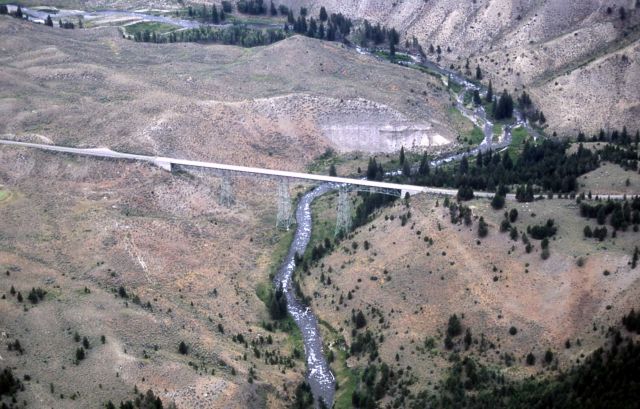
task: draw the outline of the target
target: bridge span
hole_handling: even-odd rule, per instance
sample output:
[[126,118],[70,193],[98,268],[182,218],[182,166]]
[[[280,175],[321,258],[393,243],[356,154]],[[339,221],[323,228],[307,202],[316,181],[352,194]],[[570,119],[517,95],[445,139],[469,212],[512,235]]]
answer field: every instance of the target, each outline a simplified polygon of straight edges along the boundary
[[[401,197],[405,197],[405,194],[413,195],[423,193],[453,196],[457,195],[457,190],[453,189],[438,188],[374,181],[363,179],[348,178],[305,173],[243,166],[223,164],[166,157],[134,154],[120,152],[105,148],[78,148],[5,140],[0,140],[0,144],[20,147],[24,147],[64,153],[104,158],[108,158],[149,162],[170,172],[173,166],[177,165],[217,170],[222,171],[285,178],[304,180],[315,182],[327,182],[339,185],[350,185],[367,189],[378,190],[395,190],[400,192]],[[476,197],[492,197],[493,193],[483,192],[474,192]]]

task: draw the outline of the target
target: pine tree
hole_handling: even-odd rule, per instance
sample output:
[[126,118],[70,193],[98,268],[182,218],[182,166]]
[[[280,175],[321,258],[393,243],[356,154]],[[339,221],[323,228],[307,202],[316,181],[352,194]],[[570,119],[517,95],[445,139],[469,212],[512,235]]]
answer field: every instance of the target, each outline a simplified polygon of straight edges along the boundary
[[355,324],[357,329],[363,328],[365,325],[366,327],[367,322],[365,317],[361,310],[359,310],[355,317]]
[[319,15],[320,21],[325,22],[328,20],[328,15],[326,10],[324,6],[322,6],[320,10]]
[[482,75],[481,69],[479,65],[477,65],[476,70],[476,79],[478,80],[482,80],[483,76]]
[[462,325],[459,319],[456,314],[453,314],[449,319],[447,329],[447,335],[451,337],[459,336],[462,332]]
[[430,171],[430,166],[428,158],[427,152],[425,151],[422,156],[418,171],[419,176],[424,176],[429,175]]
[[487,91],[486,100],[489,104],[490,103],[493,101],[493,91],[492,82],[490,79]]
[[51,15],[48,15],[45,21],[45,25],[51,27],[53,27],[53,22],[50,16]]
[[478,229],[478,236],[481,238],[483,238],[487,236],[488,232],[488,228],[487,224],[482,216],[481,216],[479,220]]
[[76,360],[79,361],[85,359],[86,355],[85,351],[83,347],[79,347],[76,351]]
[[405,160],[405,155],[404,146],[402,146],[400,152],[399,161],[401,165],[404,164]]
[[212,9],[211,20],[213,24],[219,24],[220,20],[220,18],[215,3],[212,7]]
[[474,90],[473,93],[473,103],[478,106],[481,105],[482,102],[479,91],[478,90]]
[[271,16],[276,16],[277,14],[277,10],[273,2],[274,1],[271,1],[270,6],[270,12]]

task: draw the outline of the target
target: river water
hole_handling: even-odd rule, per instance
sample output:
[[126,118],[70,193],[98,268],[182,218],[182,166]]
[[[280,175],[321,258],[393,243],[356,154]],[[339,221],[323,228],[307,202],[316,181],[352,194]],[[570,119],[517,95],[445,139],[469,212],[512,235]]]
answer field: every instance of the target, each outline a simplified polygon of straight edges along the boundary
[[316,400],[322,399],[328,408],[332,406],[335,392],[335,377],[331,371],[323,352],[323,345],[321,336],[319,332],[317,319],[313,312],[296,297],[292,277],[295,267],[295,254],[303,255],[311,237],[312,225],[311,204],[318,197],[338,187],[332,184],[326,183],[315,188],[302,196],[296,208],[296,216],[297,224],[292,243],[287,255],[274,279],[274,284],[277,288],[281,285],[286,295],[289,313],[301,331],[305,350],[307,369],[307,379]]

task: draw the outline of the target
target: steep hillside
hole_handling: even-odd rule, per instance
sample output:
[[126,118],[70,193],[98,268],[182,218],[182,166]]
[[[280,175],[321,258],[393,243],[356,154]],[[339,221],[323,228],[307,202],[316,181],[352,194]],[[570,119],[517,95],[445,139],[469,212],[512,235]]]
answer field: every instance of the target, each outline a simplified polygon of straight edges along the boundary
[[[612,92],[611,83],[616,82],[615,89],[629,90],[630,94],[637,94],[638,57],[639,20],[637,2],[629,0],[567,2],[563,1],[483,0],[464,2],[446,0],[352,1],[295,1],[284,1],[295,8],[302,4],[310,7],[314,15],[322,4],[330,11],[342,12],[356,19],[366,19],[399,29],[404,38],[416,37],[426,50],[431,45],[442,48],[442,63],[464,71],[465,60],[469,57],[472,68],[479,64],[485,74],[485,80],[490,78],[498,88],[506,88],[512,91],[528,87],[533,89],[534,101],[549,115],[550,131],[571,132],[578,130],[595,130],[607,125],[620,128],[625,125],[635,128],[640,126],[637,113],[639,107],[638,98],[633,98],[624,92]],[[624,53],[628,59],[624,65],[616,62]],[[558,92],[556,82],[568,83]],[[625,7],[625,19],[621,19],[621,7]],[[583,115],[588,112],[596,115]]]
[[[296,36],[268,47],[245,49],[237,47],[198,44],[162,45],[138,43],[121,38],[116,28],[84,30],[60,30],[1,16],[0,23],[2,57],[0,114],[7,119],[0,126],[0,134],[38,134],[58,143],[89,146],[104,145],[125,150],[204,158],[226,162],[299,169],[329,146],[339,150],[397,150],[402,145],[434,146],[448,143],[455,133],[446,122],[445,107],[450,97],[437,79],[419,72],[348,51],[342,45]],[[368,129],[358,143],[352,144],[348,134],[352,127]]]

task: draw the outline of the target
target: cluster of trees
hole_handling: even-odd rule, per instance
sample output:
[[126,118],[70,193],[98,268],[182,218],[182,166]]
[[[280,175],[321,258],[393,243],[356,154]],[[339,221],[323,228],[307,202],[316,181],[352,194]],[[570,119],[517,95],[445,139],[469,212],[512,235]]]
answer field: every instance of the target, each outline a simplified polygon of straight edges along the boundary
[[625,231],[630,225],[634,225],[634,231],[637,231],[640,224],[640,196],[635,197],[621,201],[614,201],[608,200],[603,203],[599,203],[591,204],[583,202],[580,203],[580,215],[588,219],[595,218],[598,224],[602,226],[609,220],[609,224],[613,227],[614,231],[620,230]]
[[281,29],[252,29],[242,25],[235,25],[225,28],[221,28],[203,27],[185,30],[176,31],[164,34],[159,34],[154,31],[146,30],[142,32],[136,32],[133,37],[135,41],[140,42],[165,43],[186,42],[211,43],[216,43],[230,45],[237,45],[245,47],[252,47],[266,45],[283,40],[286,36],[286,32]]
[[[263,0],[241,0],[236,3],[237,9],[240,13],[255,15],[267,14],[267,6]],[[277,11],[272,1],[270,10],[277,12]]]
[[349,349],[350,354],[356,356],[360,356],[364,354],[369,354],[369,360],[374,361],[378,356],[378,348],[375,336],[371,332],[370,330],[366,330],[364,333],[360,332],[355,336]]
[[378,366],[373,363],[367,366],[362,372],[360,376],[360,381],[357,389],[352,394],[352,405],[356,408],[374,408],[378,407],[376,402],[384,397],[389,389],[398,379],[397,374],[384,362]]
[[[399,43],[399,34],[395,28],[388,29],[384,26],[381,26],[378,22],[375,26],[365,19],[361,33],[360,44],[364,47],[368,47],[370,43],[377,46],[385,43],[389,45],[390,54],[393,56],[396,50],[396,47]],[[414,38],[414,46],[419,46],[417,43],[417,39]]]
[[590,226],[586,226],[583,230],[584,236],[587,238],[595,238],[599,240],[599,241],[603,241],[607,236],[608,231],[606,227],[602,226],[603,227],[597,227],[593,229],[592,230]]
[[[453,202],[448,203],[450,215],[450,220],[452,224],[457,224],[463,221],[466,226],[470,226],[472,223],[472,212],[470,208],[464,205]],[[445,202],[445,207],[447,204]]]
[[302,8],[297,20],[289,9],[285,30],[288,31],[289,27],[296,33],[308,36],[314,38],[323,39],[329,41],[345,41],[347,37],[350,33],[353,26],[353,21],[340,13],[328,15],[324,7],[322,7],[317,20],[313,17],[307,19],[306,14],[306,10],[303,15]]
[[370,193],[362,192],[358,194],[362,198],[362,202],[356,207],[355,216],[353,220],[352,227],[353,229],[362,226],[368,222],[373,212],[378,209],[391,204],[394,203],[397,198],[393,196],[377,193]]
[[269,293],[268,304],[269,311],[272,319],[277,320],[283,319],[287,317],[287,302],[286,295],[283,289],[282,285],[279,285],[275,292],[272,291]]
[[14,376],[11,368],[5,368],[0,371],[0,399],[4,396],[15,397],[15,394],[22,388],[22,384],[18,377]]
[[[550,378],[546,377],[529,377],[522,380],[512,381],[474,362],[469,357],[462,360],[455,354],[452,358],[453,364],[446,379],[442,381],[439,394],[418,393],[418,396],[425,396],[424,400],[427,406],[445,409],[462,407],[472,409],[488,408],[505,409],[528,408],[535,409],[552,408],[556,409],[589,408],[637,408],[636,386],[640,375],[640,344],[630,339],[623,339],[618,332],[608,348],[599,348],[581,364]],[[544,354],[545,363],[553,362],[553,352]],[[535,364],[535,354],[525,359],[527,363]]]
[[40,301],[44,299],[44,297],[47,293],[47,292],[39,287],[37,288],[32,288],[27,297],[29,301],[33,304],[37,304]]
[[292,404],[291,409],[310,409],[314,407],[314,399],[312,391],[310,385],[306,382],[302,382],[296,387],[295,394],[295,398]]
[[219,11],[215,4],[212,5],[210,11],[207,7],[205,3],[201,8],[194,9],[192,6],[188,6],[187,13],[188,17],[199,20],[205,23],[218,24],[223,23],[226,19],[226,14],[231,11],[226,11],[224,5]]
[[[299,17],[295,18],[292,11],[286,7],[281,5],[278,10],[271,2],[271,13],[286,12],[287,21],[282,29],[276,28],[258,29],[239,24],[224,28],[206,26],[192,29],[175,31],[163,34],[147,30],[134,33],[133,40],[140,42],[165,43],[185,42],[214,43],[250,47],[267,45],[285,39],[291,31],[311,37],[331,41],[345,41],[351,30],[353,24],[351,20],[340,13],[328,15],[325,8],[321,8],[318,19],[306,17],[306,9],[302,8]],[[225,19],[225,13],[227,8],[224,1],[219,14],[215,5],[209,11],[205,4],[199,11],[189,7],[189,16],[217,24]],[[257,0],[238,3],[238,10],[252,14],[266,14],[266,7],[263,1]]]
[[534,239],[538,240],[542,240],[546,239],[555,235],[557,231],[557,227],[556,227],[553,219],[548,219],[546,223],[543,225],[527,226],[527,233]]
[[[566,193],[574,191],[577,187],[576,177],[599,167],[599,155],[581,147],[575,153],[568,155],[566,151],[568,146],[567,142],[545,140],[537,146],[526,142],[522,152],[514,163],[507,149],[501,154],[490,151],[478,154],[472,166],[467,157],[462,158],[458,166],[439,167],[432,171],[428,167],[428,161],[423,158],[417,173],[408,177],[399,175],[397,178],[413,184],[442,187],[462,188],[463,196],[468,195],[468,188],[476,190],[496,191],[497,187],[503,186],[501,194],[506,194],[510,185],[522,184],[524,191],[520,200],[530,200],[535,190],[534,185],[545,191]],[[373,174],[372,165],[367,173],[368,179]],[[375,175],[378,179],[383,172],[376,172]]]
[[492,106],[492,113],[493,117],[497,120],[501,120],[511,118],[513,115],[514,104],[513,99],[506,89],[505,89],[499,98],[493,99]]
[[[163,403],[159,396],[155,395],[152,390],[148,390],[145,395],[141,393],[133,400],[128,400],[120,403],[119,409],[163,409],[164,407]],[[116,406],[111,402],[113,401],[108,401],[105,405],[105,409],[116,409]],[[174,409],[177,407],[172,403],[167,406],[167,409]]]

